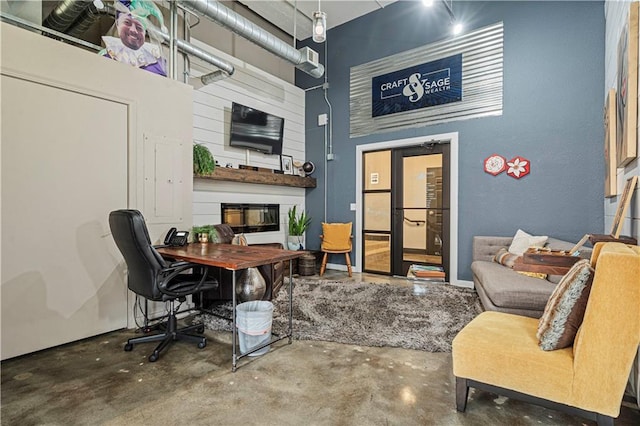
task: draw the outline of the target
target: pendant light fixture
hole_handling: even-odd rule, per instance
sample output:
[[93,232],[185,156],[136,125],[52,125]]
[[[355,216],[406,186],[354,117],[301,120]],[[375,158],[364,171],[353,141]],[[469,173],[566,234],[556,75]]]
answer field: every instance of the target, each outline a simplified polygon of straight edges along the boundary
[[[464,29],[462,22],[463,21],[457,20],[453,12],[453,0],[441,0],[450,18],[451,30],[453,35],[457,35],[461,33]],[[430,7],[434,5],[434,0],[422,0],[423,5],[426,7]]]
[[463,31],[464,27],[461,21],[457,20],[453,12],[453,0],[450,1],[449,5],[446,0],[443,0],[443,3],[450,17],[451,26],[452,34],[457,35]]
[[314,42],[319,43],[323,43],[326,39],[326,14],[321,11],[320,0],[318,0],[318,11],[313,13],[313,34],[312,38]]

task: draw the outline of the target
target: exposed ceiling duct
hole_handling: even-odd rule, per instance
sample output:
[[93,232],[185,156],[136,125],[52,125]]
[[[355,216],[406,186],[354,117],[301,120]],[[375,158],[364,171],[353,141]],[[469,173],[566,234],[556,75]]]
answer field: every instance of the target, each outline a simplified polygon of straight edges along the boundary
[[88,7],[84,9],[75,21],[64,31],[68,34],[74,37],[78,37],[85,33],[102,15],[107,14],[107,7],[101,2],[92,2]]
[[56,6],[42,23],[46,27],[61,32],[65,32],[78,18],[92,2],[91,0],[64,0],[57,4]]
[[324,73],[324,66],[319,63],[318,53],[309,48],[296,49],[250,21],[215,0],[178,0],[185,8],[205,16],[235,33],[293,64],[299,69],[316,78],[322,77]]
[[[57,31],[66,33],[75,37],[81,35],[102,15],[110,15],[115,17],[115,8],[109,5],[105,5],[100,1],[74,0],[64,0],[58,4],[44,22],[49,22],[49,27]],[[175,39],[176,46],[181,52],[198,58],[220,69],[221,73],[216,74],[218,81],[223,77],[227,77],[233,74],[235,70],[233,65],[229,62],[223,59],[217,57],[181,39]],[[147,30],[155,37],[160,40],[165,44],[169,44],[171,36],[152,25],[149,23]],[[211,78],[204,79],[209,83],[215,81]],[[51,24],[55,26],[62,29],[55,29]]]

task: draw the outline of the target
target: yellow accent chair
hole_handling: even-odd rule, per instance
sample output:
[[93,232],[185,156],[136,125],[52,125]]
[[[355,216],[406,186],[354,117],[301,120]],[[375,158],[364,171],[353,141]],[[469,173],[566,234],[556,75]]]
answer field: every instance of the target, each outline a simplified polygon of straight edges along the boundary
[[350,254],[352,250],[352,237],[351,233],[352,227],[352,222],[344,223],[326,223],[322,223],[321,247],[321,251],[324,252],[320,270],[320,277],[324,274],[329,254],[345,254],[346,263],[348,271],[348,276],[352,277],[352,270],[350,258]]
[[537,336],[539,321],[533,318],[493,311],[483,312],[462,329],[454,339],[452,344],[453,372],[456,377],[456,407],[459,412],[465,412],[470,387],[480,389],[578,415],[596,421],[598,425],[613,425],[613,421],[619,414],[625,388],[640,342],[640,247],[611,242],[595,244],[590,263],[595,270],[582,323],[579,327],[572,346],[554,350],[541,350]]

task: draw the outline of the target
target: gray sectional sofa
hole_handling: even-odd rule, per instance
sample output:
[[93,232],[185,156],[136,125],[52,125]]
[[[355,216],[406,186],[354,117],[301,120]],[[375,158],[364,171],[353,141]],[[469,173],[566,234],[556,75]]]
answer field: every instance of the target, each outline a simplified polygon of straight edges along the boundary
[[[542,314],[548,299],[562,276],[550,275],[545,279],[535,278],[523,275],[506,266],[500,264],[493,261],[494,256],[502,248],[509,248],[513,237],[475,236],[473,242],[473,261],[471,266],[475,288],[485,309],[539,318]],[[549,237],[546,247],[559,250],[569,250],[576,244]],[[580,257],[590,258],[591,249],[583,246],[580,250]]]

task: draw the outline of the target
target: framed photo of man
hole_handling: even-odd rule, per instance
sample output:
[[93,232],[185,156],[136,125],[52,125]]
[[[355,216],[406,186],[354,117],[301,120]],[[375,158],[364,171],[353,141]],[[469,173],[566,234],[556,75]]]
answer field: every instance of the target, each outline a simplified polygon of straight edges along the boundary
[[619,39],[617,55],[617,90],[616,103],[617,111],[616,115],[617,139],[616,145],[617,159],[617,167],[623,167],[635,158],[637,154],[637,128],[638,98],[638,41],[639,7],[637,2],[630,2],[626,22]]

